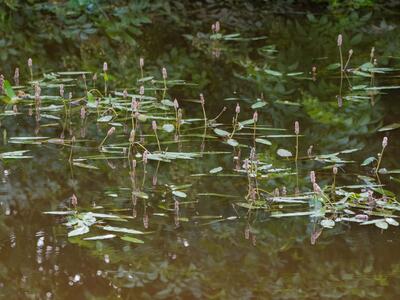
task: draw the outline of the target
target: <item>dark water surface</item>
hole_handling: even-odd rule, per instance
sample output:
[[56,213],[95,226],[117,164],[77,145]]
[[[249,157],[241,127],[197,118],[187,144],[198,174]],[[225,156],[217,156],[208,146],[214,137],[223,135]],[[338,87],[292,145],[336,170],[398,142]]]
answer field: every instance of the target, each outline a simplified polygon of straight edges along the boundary
[[[114,124],[96,122],[98,117],[94,109],[84,123],[79,118],[79,106],[71,106],[72,119],[65,121],[64,110],[44,111],[40,121],[28,113],[33,99],[18,102],[18,115],[11,114],[12,104],[1,104],[1,153],[27,149],[27,159],[2,159],[0,191],[0,297],[14,299],[187,299],[398,299],[400,292],[400,228],[390,225],[386,231],[372,225],[363,226],[353,222],[339,222],[331,229],[321,227],[321,216],[271,218],[271,211],[310,211],[313,205],[275,206],[271,209],[247,209],[235,204],[246,202],[248,178],[244,173],[235,171],[239,148],[242,160],[248,157],[252,143],[252,130],[241,131],[234,137],[243,147],[233,147],[224,142],[209,128],[204,139],[202,121],[187,126],[178,143],[174,141],[174,134],[158,130],[162,148],[171,151],[202,154],[191,160],[180,159],[160,163],[150,160],[144,172],[141,156],[137,156],[137,169],[134,177],[122,149],[128,147],[130,119],[125,120],[124,112],[113,120]],[[87,70],[98,73],[97,87],[103,90],[102,61],[109,61],[110,91],[138,93],[140,74],[138,63],[140,55],[145,57],[145,75],[161,80],[161,67],[166,66],[169,79],[182,79],[191,84],[170,87],[165,98],[173,100],[176,96],[184,112],[184,119],[202,118],[201,106],[197,101],[201,92],[205,95],[207,116],[214,118],[225,105],[228,109],[219,120],[229,132],[237,101],[241,104],[240,121],[251,119],[254,111],[251,107],[258,99],[267,103],[258,109],[260,133],[272,145],[257,144],[257,153],[262,161],[283,172],[259,174],[258,183],[264,197],[284,188],[293,196],[297,185],[300,193],[310,193],[309,171],[315,169],[320,187],[331,186],[333,161],[307,159],[307,150],[311,144],[315,154],[326,154],[356,148],[360,150],[338,156],[352,163],[339,162],[338,186],[364,184],[363,175],[379,181],[396,196],[399,192],[399,172],[383,174],[377,179],[372,170],[373,165],[359,166],[365,159],[381,151],[382,137],[390,137],[381,166],[389,171],[399,169],[399,130],[377,132],[383,126],[400,121],[399,90],[392,88],[399,84],[400,51],[399,22],[379,16],[363,20],[361,15],[356,18],[358,23],[339,24],[318,14],[314,20],[305,16],[286,16],[270,14],[266,26],[247,30],[242,35],[256,40],[209,40],[208,23],[203,26],[204,35],[189,26],[177,29],[153,25],[139,39],[135,51],[125,48],[85,50],[89,43],[82,41],[81,54],[72,53],[70,58],[60,57],[54,52],[49,60],[33,56],[35,79],[54,72]],[[346,77],[341,82],[339,69],[332,65],[339,61],[336,37],[343,32],[343,54],[346,60],[349,48],[355,51],[347,68],[355,68],[370,61],[370,48],[374,46],[378,66],[392,69],[376,76],[372,86],[371,78],[349,74],[353,86],[393,87],[375,93],[362,87],[351,91]],[[98,219],[106,222],[91,226],[87,235],[68,238],[65,216],[45,215],[44,211],[63,211],[71,207],[70,198],[73,193],[78,197],[78,211],[121,215],[123,220]],[[0,67],[6,78],[12,82],[14,67],[20,66],[22,90],[33,94],[25,57],[16,60],[12,59]],[[294,152],[293,123],[300,121],[300,136],[298,177],[293,159],[283,158],[276,154],[279,147]],[[66,80],[65,95],[72,91],[74,100],[86,95],[80,75],[63,75],[73,79],[71,87]],[[158,147],[148,119],[142,126],[145,146],[153,153]],[[103,224],[143,231],[144,235],[126,235],[102,230]],[[100,153],[97,148],[111,126],[116,126],[116,133],[105,142],[113,152]],[[70,142],[60,143],[59,138],[70,141],[74,135],[77,141],[73,149],[74,164],[81,162],[97,168],[89,169],[68,163],[71,152]],[[51,142],[21,143],[13,138],[31,136],[58,139]],[[221,27],[225,35],[239,32],[243,28],[230,21]],[[42,95],[58,96],[58,86],[42,86]],[[114,239],[91,241],[82,238],[105,234],[117,234]],[[154,116],[175,118],[174,111],[160,112],[154,109]],[[142,239],[143,244],[122,240],[121,235]],[[173,186],[187,194],[186,199],[172,194]],[[58,101],[42,98],[43,106],[48,107]],[[218,166],[224,169],[218,173],[208,172]],[[93,85],[91,73],[87,78],[89,86]],[[318,68],[313,81],[312,66]],[[154,92],[146,87],[146,96]],[[343,106],[337,106],[341,94]],[[157,121],[160,129],[164,121]]]

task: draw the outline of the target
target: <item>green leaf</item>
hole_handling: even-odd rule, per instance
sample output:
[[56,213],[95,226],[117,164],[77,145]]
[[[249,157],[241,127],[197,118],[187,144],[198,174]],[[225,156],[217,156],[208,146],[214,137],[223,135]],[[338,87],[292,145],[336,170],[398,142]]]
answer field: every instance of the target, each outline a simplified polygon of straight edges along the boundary
[[398,222],[394,219],[390,217],[386,217],[388,218],[385,218],[385,221],[389,224],[393,226],[399,226],[399,222]]
[[84,240],[98,240],[111,239],[117,236],[113,234],[107,234],[105,235],[101,235],[95,236],[84,238]]
[[262,107],[266,105],[267,105],[267,103],[263,101],[257,101],[256,103],[252,104],[251,108],[253,109],[257,109]]
[[264,72],[270,75],[278,77],[281,77],[283,74],[280,72],[268,69],[265,69]]
[[17,98],[17,97],[9,81],[8,80],[4,80],[4,90],[7,96],[8,97],[12,100],[16,98]]
[[113,117],[110,115],[107,115],[103,116],[97,119],[97,122],[107,122],[111,121]]
[[87,98],[89,103],[94,103],[95,102],[95,98],[91,92],[87,92]]
[[393,123],[389,125],[387,125],[383,127],[378,130],[380,132],[384,131],[388,131],[400,128],[400,123]]
[[277,150],[277,154],[282,157],[290,157],[294,155],[289,151],[285,149],[281,149],[283,148]]
[[106,225],[108,226],[104,226],[102,229],[107,231],[118,232],[132,234],[144,234],[144,232],[128,228],[118,227],[110,226]]
[[374,223],[376,227],[377,226],[379,228],[386,230],[388,227],[388,223],[384,221],[379,221]]
[[164,124],[162,127],[164,131],[168,132],[169,133],[174,131],[175,129],[174,125],[172,124]]
[[121,239],[125,241],[131,242],[132,243],[136,243],[143,244],[144,242],[144,241],[133,237],[127,236],[122,236]]
[[187,196],[187,194],[181,191],[177,191],[176,190],[172,191],[172,194],[178,197],[182,198],[186,198]]
[[334,221],[330,219],[325,219],[321,221],[321,226],[323,226],[325,228],[333,228],[335,225],[335,221]]
[[73,162],[73,165],[79,167],[89,169],[95,169],[95,170],[99,169],[98,167],[83,163],[77,162]]
[[212,169],[209,171],[210,174],[214,174],[222,171],[224,169],[221,167],[217,167]]
[[266,145],[272,145],[272,144],[269,140],[260,138],[256,138],[255,140],[258,144],[259,143]]
[[363,161],[361,165],[362,166],[366,166],[372,163],[373,161],[378,160],[374,157],[369,157]]
[[234,147],[238,146],[240,144],[234,139],[228,139],[226,142],[230,145]]
[[89,227],[87,226],[80,226],[73,230],[68,233],[68,237],[72,237],[85,234],[89,232]]
[[229,136],[230,133],[224,130],[217,128],[215,128],[214,131],[218,136],[225,137]]

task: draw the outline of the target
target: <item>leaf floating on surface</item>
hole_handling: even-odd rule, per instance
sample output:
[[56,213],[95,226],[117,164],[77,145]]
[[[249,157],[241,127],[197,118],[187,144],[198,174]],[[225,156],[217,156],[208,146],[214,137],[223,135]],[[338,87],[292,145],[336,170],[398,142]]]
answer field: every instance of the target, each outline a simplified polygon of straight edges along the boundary
[[294,155],[289,151],[285,149],[280,148],[280,149],[277,150],[277,154],[282,157],[290,157]]
[[178,197],[182,198],[186,198],[187,196],[187,194],[181,191],[174,190],[173,192],[172,190],[172,194]]
[[84,238],[84,240],[100,240],[111,239],[117,236],[113,234],[107,234],[105,235],[101,235],[90,237]]
[[118,232],[132,234],[144,234],[144,232],[132,229],[120,227],[116,227],[107,225],[107,226],[102,227],[102,229],[107,231]]
[[323,226],[325,228],[333,228],[335,225],[335,221],[334,221],[330,219],[325,219],[321,221],[321,226]]
[[393,123],[389,125],[387,125],[377,130],[380,132],[394,130],[400,128],[400,123]]
[[230,133],[224,130],[217,128],[215,128],[214,131],[218,136],[225,137],[229,136]]
[[164,124],[162,127],[164,131],[165,131],[169,133],[173,132],[175,130],[175,126],[171,124]]
[[217,167],[212,169],[208,172],[211,174],[213,174],[221,172],[223,169],[222,167]]
[[255,141],[258,143],[266,145],[272,145],[272,144],[269,140],[260,138],[256,138]]
[[18,150],[20,151],[15,151],[0,153],[0,159],[20,159],[27,158],[31,158],[34,156],[29,156],[23,155],[26,153],[30,151],[31,150]]
[[136,243],[143,244],[144,242],[144,241],[133,237],[127,236],[122,236],[121,239],[125,241],[131,242],[132,243]]
[[239,145],[239,143],[234,139],[228,139],[227,142],[229,145],[235,147]]
[[72,237],[85,234],[89,232],[89,227],[87,226],[80,226],[73,230],[68,233],[68,237]]

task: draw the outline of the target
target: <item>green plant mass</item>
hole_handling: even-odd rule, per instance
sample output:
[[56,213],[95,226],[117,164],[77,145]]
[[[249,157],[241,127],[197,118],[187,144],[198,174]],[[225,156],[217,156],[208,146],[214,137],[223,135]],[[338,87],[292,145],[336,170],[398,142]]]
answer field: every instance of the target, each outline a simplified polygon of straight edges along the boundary
[[400,126],[400,71],[399,4],[395,1],[143,1],[94,1],[90,0],[36,1],[7,0],[0,3],[0,189],[0,296],[12,299],[279,299],[395,299],[400,292],[397,282],[400,278],[399,265],[400,169],[398,157]]

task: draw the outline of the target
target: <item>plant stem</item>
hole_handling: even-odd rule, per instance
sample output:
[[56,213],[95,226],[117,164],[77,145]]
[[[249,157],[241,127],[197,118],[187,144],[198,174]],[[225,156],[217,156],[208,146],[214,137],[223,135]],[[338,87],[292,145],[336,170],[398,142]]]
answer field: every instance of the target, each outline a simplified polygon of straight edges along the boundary
[[375,170],[375,174],[378,174],[379,169],[381,162],[383,154],[385,148],[383,146],[381,153],[380,153],[376,169]]

